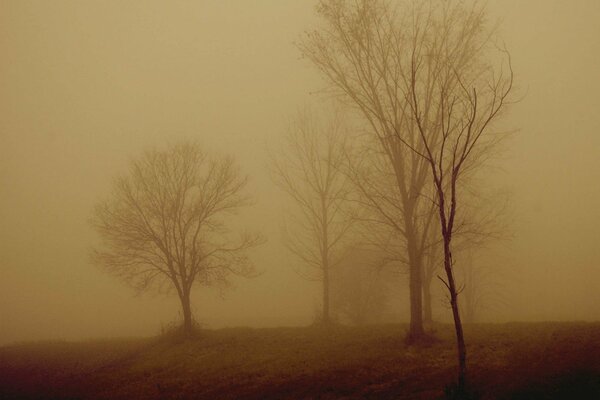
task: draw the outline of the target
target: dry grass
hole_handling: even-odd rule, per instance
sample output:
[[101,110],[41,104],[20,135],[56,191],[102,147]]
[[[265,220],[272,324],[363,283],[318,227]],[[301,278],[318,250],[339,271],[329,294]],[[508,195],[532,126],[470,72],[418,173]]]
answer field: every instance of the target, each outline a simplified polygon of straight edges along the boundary
[[[436,327],[439,340],[427,347],[407,347],[404,343],[405,326],[390,325],[353,328],[342,327],[322,328],[227,329],[201,332],[194,340],[181,341],[171,337],[148,339],[98,341],[77,343],[53,342],[17,345],[0,348],[0,398],[107,399],[429,399],[443,397],[444,386],[454,379],[456,357],[451,327],[444,325]],[[478,325],[467,328],[470,376],[473,387],[484,398],[553,399],[600,398],[600,323],[543,323],[533,324]]]

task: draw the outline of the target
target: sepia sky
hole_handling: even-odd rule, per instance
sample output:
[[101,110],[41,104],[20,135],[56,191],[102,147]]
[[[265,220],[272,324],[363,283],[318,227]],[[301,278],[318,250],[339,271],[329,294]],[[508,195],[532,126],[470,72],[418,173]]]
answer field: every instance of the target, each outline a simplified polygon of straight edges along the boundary
[[[89,263],[88,254],[95,238],[88,221],[93,205],[109,193],[112,178],[124,169],[129,159],[148,147],[159,147],[186,138],[196,139],[215,152],[232,154],[250,177],[249,189],[257,203],[241,218],[250,228],[263,231],[269,241],[253,255],[261,276],[253,280],[235,279],[231,289],[221,293],[196,287],[192,301],[196,319],[209,328],[244,325],[259,326],[309,324],[319,301],[317,284],[304,281],[294,272],[294,261],[281,244],[278,218],[285,207],[283,195],[269,182],[266,149],[277,142],[297,108],[318,100],[322,82],[292,44],[315,23],[313,0],[208,1],[0,1],[0,343],[49,338],[77,338],[155,334],[179,317],[177,298],[151,294],[136,296],[130,288]],[[597,0],[490,0],[490,20],[502,19],[501,33],[511,54],[521,101],[511,107],[502,125],[515,131],[493,177],[511,192],[513,238],[494,251],[499,258],[487,261],[492,269],[501,262],[510,271],[503,283],[507,303],[500,320],[600,319],[600,8]]]

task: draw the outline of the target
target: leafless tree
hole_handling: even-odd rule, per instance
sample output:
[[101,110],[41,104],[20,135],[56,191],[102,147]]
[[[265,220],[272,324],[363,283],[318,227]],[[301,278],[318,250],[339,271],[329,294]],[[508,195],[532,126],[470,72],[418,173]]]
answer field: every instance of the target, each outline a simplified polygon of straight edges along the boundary
[[[444,258],[444,284],[448,290],[456,333],[459,365],[457,394],[464,393],[466,386],[466,350],[458,303],[458,290],[453,269],[452,246],[462,179],[485,159],[486,149],[495,144],[497,136],[493,134],[492,125],[504,109],[513,85],[513,75],[508,52],[494,45],[485,20],[485,7],[477,2],[452,1],[398,2],[394,8],[385,0],[321,0],[318,11],[327,23],[325,27],[309,34],[300,47],[304,55],[314,63],[337,91],[342,93],[358,107],[371,124],[374,132],[397,172],[398,184],[407,195],[404,216],[405,224],[414,224],[414,211],[427,183],[431,185],[434,194],[432,198],[438,212]],[[408,244],[409,259],[416,246]]]
[[439,232],[435,229],[437,226],[437,220],[435,204],[432,203],[429,213],[432,220],[427,233],[427,241],[426,245],[422,272],[423,302],[423,320],[426,325],[433,325],[432,284],[442,263],[441,250],[441,242],[439,239]]
[[[409,278],[413,277],[410,256],[407,246],[409,241],[404,220],[405,203],[397,182],[396,172],[390,165],[387,155],[371,143],[366,143],[361,151],[348,156],[346,172],[357,189],[353,199],[363,210],[360,216],[361,228],[365,243],[379,250],[383,256],[382,265],[387,269],[393,268],[405,273],[408,266]],[[410,225],[419,233],[417,251],[413,255],[412,261],[419,261],[418,265],[421,270],[422,301],[423,323],[427,324],[431,322],[431,306],[429,289],[435,267],[434,260],[431,256],[435,248],[435,242],[439,242],[435,234],[435,210],[428,199],[423,199],[413,214],[414,223]],[[411,299],[411,310],[417,311],[419,303],[412,292]],[[409,333],[409,341],[418,340],[414,333]],[[419,320],[412,319],[412,326],[418,326]],[[418,329],[412,327],[411,332]]]
[[501,49],[507,60],[500,60],[501,67],[495,68],[484,58],[490,38],[485,35],[485,9],[478,5],[468,8],[462,3],[449,2],[433,10],[425,10],[415,15],[415,22],[411,35],[411,52],[410,61],[407,65],[408,77],[405,88],[411,115],[417,126],[423,148],[413,148],[429,165],[436,193],[435,200],[438,210],[443,242],[445,279],[442,279],[449,292],[457,340],[459,367],[457,393],[464,392],[466,385],[466,351],[458,301],[458,290],[453,269],[452,240],[456,226],[461,177],[478,164],[478,158],[497,140],[492,130],[492,124],[504,109],[513,85],[513,73],[508,52]]
[[[379,268],[391,269],[403,272],[408,263],[406,247],[403,238],[401,197],[398,192],[394,174],[381,151],[366,143],[361,150],[347,156],[345,171],[356,187],[355,194],[352,199],[363,210],[358,217],[362,243],[380,252]],[[482,184],[481,180],[469,175],[461,184],[465,192],[463,196],[463,209],[469,211],[463,213],[455,226],[455,247],[462,252],[475,252],[478,248],[507,237],[507,201],[506,193],[487,191],[489,184]],[[418,218],[419,228],[424,236],[422,240],[422,276],[423,322],[427,328],[433,324],[432,285],[443,266],[443,241],[440,237],[437,207],[432,195],[424,192],[425,199]],[[462,285],[465,298],[475,293],[480,293],[482,288],[473,286],[483,286],[496,285],[491,279],[495,274],[484,274],[477,270],[472,279]],[[489,147],[485,154],[490,157],[500,153],[501,148]],[[485,275],[486,279],[476,279]]]
[[206,286],[223,284],[231,274],[252,277],[255,271],[247,256],[247,250],[262,241],[259,236],[246,233],[233,237],[230,227],[232,216],[249,203],[249,198],[243,193],[248,179],[242,175],[231,158],[209,157],[198,144],[186,142],[161,150],[149,150],[131,162],[128,173],[115,179],[110,196],[95,207],[91,222],[100,238],[99,246],[92,252],[93,261],[140,291],[152,288],[160,290],[175,290],[180,300],[183,313],[183,331],[187,336],[192,332],[193,324],[190,296],[194,283]]
[[[386,157],[393,175],[399,201],[397,206],[403,217],[394,223],[404,242],[409,267],[410,317],[410,326],[407,338],[409,342],[419,341],[424,335],[422,315],[422,262],[424,243],[420,220],[424,201],[421,195],[427,182],[428,166],[424,159],[410,149],[421,147],[416,126],[408,116],[407,103],[399,81],[403,72],[397,57],[403,57],[399,34],[395,27],[390,7],[383,2],[369,1],[321,0],[317,10],[324,23],[323,27],[307,34],[299,46],[302,54],[318,68],[331,86],[331,90],[345,98],[360,111],[368,123],[372,133]],[[410,143],[408,148],[403,142]]]
[[289,196],[293,200],[295,211],[288,216],[286,226],[286,246],[304,264],[301,275],[308,279],[321,281],[323,286],[322,295],[323,306],[322,313],[322,322],[327,323],[331,322],[330,307],[331,269],[335,267],[341,258],[345,244],[354,221],[347,200],[352,187],[350,182],[341,170],[347,144],[347,139],[340,113],[335,111],[327,122],[322,122],[315,113],[307,109],[299,113],[290,126],[283,149],[274,156],[271,164],[274,180]]

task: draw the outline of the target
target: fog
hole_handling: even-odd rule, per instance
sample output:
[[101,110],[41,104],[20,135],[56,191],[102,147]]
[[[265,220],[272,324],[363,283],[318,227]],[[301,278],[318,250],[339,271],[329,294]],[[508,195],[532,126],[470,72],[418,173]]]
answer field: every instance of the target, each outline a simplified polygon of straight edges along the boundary
[[[268,171],[268,149],[278,142],[296,110],[319,97],[323,82],[293,44],[315,21],[313,1],[213,1],[193,2],[149,2],[3,1],[0,9],[0,344],[30,340],[153,335],[180,318],[178,298],[151,293],[136,295],[128,286],[90,263],[89,252],[97,237],[88,222],[95,203],[109,193],[113,176],[125,170],[128,160],[148,148],[159,148],[182,139],[196,139],[215,152],[231,154],[250,177],[248,189],[256,203],[240,215],[245,224],[262,232],[268,241],[251,254],[260,276],[251,279],[235,278],[224,292],[198,286],[191,294],[194,316],[203,327],[307,325],[312,322],[320,300],[319,283],[303,280],[295,271],[295,260],[281,242],[281,216],[286,208],[286,196],[272,183]],[[490,266],[501,262],[509,271],[501,283],[506,304],[482,319],[488,321],[600,320],[600,151],[600,74],[600,3],[593,1],[530,1],[490,1],[490,17],[502,20],[501,33],[512,56],[519,102],[512,106],[501,123],[514,131],[491,179],[511,193],[511,237],[490,251]],[[408,321],[408,304],[399,301],[398,322]],[[436,318],[450,321],[449,311],[440,306]],[[403,283],[398,293],[408,293]]]

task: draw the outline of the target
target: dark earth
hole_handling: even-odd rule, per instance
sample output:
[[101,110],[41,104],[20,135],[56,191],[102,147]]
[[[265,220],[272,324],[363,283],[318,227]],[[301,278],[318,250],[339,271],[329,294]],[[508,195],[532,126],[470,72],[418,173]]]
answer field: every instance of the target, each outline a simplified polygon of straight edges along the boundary
[[[60,341],[16,344],[0,348],[0,399],[429,399],[444,398],[446,388],[455,378],[456,352],[451,324],[433,326],[436,340],[424,346],[407,346],[403,341],[406,325],[378,325],[359,327],[325,327],[202,330],[192,339],[182,340],[169,333],[155,338],[98,340],[81,342]],[[600,399],[600,323],[508,323],[467,326],[469,381],[473,392],[481,399]]]

